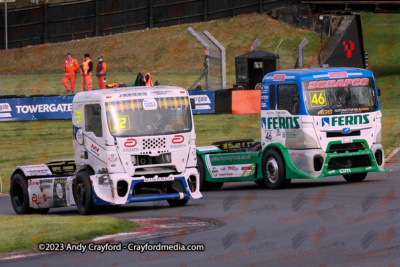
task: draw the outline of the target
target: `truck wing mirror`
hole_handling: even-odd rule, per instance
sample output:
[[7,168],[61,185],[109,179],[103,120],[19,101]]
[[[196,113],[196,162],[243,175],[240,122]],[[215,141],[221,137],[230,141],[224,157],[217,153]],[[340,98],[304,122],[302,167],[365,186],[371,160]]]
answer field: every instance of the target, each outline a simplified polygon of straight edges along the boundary
[[192,111],[193,110],[195,109],[195,99],[191,98],[190,99],[190,103]]
[[381,91],[380,87],[377,87],[377,92],[379,97],[381,95]]
[[75,138],[79,145],[83,145],[84,141],[83,132],[82,128],[81,128],[77,129],[77,130],[75,134]]

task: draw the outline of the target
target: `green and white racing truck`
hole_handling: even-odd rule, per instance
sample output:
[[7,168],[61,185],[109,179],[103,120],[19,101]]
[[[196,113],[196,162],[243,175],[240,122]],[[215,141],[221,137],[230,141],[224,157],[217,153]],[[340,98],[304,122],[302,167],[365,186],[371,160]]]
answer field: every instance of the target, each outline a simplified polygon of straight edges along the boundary
[[364,180],[368,172],[383,172],[388,170],[384,167],[384,153],[381,143],[381,112],[378,97],[378,92],[372,71],[355,68],[312,68],[277,71],[267,74],[262,80],[261,103],[261,142],[254,142],[250,139],[221,141],[215,143],[211,146],[197,148],[201,190],[219,189],[224,182],[253,181],[260,185],[265,185],[272,189],[284,188],[294,179],[315,179],[342,174],[348,182],[358,182]]

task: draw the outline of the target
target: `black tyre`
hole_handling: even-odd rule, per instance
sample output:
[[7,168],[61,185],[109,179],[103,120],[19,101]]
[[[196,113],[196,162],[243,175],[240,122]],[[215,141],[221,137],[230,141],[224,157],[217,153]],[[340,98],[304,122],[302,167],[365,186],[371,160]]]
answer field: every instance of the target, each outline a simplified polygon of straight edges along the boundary
[[83,172],[79,172],[76,178],[74,194],[75,203],[76,203],[78,211],[81,215],[86,215],[91,214],[95,212],[95,207],[93,203],[92,186],[91,187],[90,177],[91,173],[87,171],[81,171]]
[[10,188],[10,195],[12,204],[14,211],[18,214],[33,214],[31,213],[40,214],[45,214],[49,212],[49,208],[39,209],[34,209],[29,207],[28,181],[26,177],[22,173],[18,173],[13,175],[11,179]]
[[170,206],[174,207],[183,206],[187,204],[188,200],[189,199],[170,199],[172,200],[167,200],[167,202],[168,202]]
[[351,183],[355,182],[359,182],[363,181],[366,177],[368,173],[366,172],[364,173],[349,174],[343,175],[343,176],[346,181]]
[[265,154],[263,158],[263,162],[262,171],[264,180],[268,188],[273,189],[281,189],[287,187],[291,180],[286,179],[285,165],[280,153],[274,150],[268,150]]
[[206,173],[205,166],[203,161],[200,155],[197,155],[197,168],[199,172],[200,188],[201,191],[213,191],[218,190],[223,186],[223,182],[219,182],[215,183],[213,182],[209,182],[205,181]]
[[32,210],[29,206],[29,205],[28,183],[26,177],[21,173],[17,173],[12,176],[10,184],[10,195],[13,208],[16,213],[21,215],[22,214],[28,214],[32,212]]
[[265,180],[258,180],[254,181],[258,186],[263,187],[267,187],[267,183],[266,185]]

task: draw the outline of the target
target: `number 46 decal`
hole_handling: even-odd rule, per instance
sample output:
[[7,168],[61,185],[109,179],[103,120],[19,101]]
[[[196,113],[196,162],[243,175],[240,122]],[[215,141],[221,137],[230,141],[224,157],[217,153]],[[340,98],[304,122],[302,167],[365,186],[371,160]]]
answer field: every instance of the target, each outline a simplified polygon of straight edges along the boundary
[[326,100],[325,91],[312,91],[314,92],[309,92],[310,99],[311,105],[311,107],[317,107],[326,106],[327,104]]

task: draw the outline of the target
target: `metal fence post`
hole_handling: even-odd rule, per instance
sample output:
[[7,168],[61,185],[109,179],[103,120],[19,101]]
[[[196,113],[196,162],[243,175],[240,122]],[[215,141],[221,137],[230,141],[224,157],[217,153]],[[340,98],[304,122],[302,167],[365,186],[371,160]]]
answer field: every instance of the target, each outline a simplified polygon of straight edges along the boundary
[[153,0],[150,0],[149,3],[149,27],[150,29],[153,28]]

